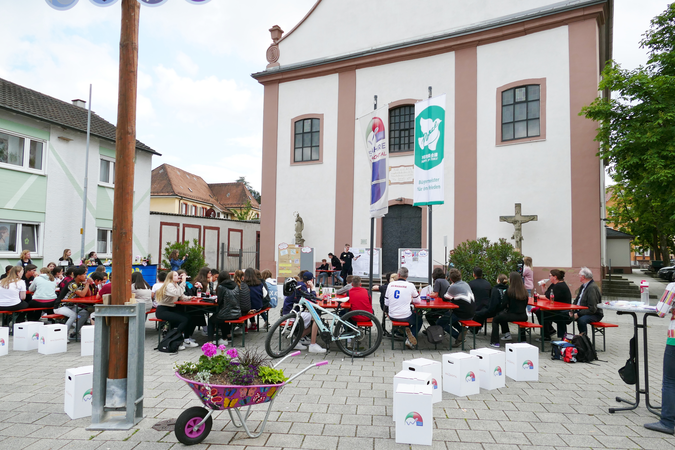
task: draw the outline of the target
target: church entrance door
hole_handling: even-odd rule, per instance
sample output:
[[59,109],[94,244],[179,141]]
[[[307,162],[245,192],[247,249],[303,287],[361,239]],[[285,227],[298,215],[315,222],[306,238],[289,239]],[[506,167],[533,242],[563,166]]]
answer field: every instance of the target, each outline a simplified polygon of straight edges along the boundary
[[398,268],[398,248],[421,248],[422,222],[422,208],[410,205],[393,205],[389,207],[387,215],[383,218],[382,225],[382,273],[396,272]]

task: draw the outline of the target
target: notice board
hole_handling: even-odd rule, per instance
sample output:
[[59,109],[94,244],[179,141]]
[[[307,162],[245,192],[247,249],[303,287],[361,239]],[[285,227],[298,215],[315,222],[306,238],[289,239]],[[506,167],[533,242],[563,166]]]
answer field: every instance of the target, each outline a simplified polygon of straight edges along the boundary
[[309,247],[300,247],[283,243],[278,245],[278,277],[283,278],[293,277],[297,276],[300,270],[311,271],[313,274],[315,270],[314,263],[314,249]]
[[[359,257],[359,259],[353,261],[352,265],[353,271],[353,275],[362,277],[363,278],[368,278],[370,274],[370,248],[349,248],[355,257]],[[381,279],[381,248],[374,248],[373,269],[373,279]]]
[[409,272],[408,281],[428,282],[429,276],[429,257],[427,249],[398,249],[399,259],[399,268],[406,267]]

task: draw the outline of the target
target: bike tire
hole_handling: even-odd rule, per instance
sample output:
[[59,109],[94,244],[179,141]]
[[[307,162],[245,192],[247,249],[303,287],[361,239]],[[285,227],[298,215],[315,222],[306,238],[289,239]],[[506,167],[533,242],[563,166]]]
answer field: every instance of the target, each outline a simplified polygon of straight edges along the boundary
[[208,410],[202,407],[195,406],[188,409],[181,414],[176,421],[174,431],[176,438],[182,443],[186,445],[193,445],[198,444],[204,440],[210,433],[212,426],[212,417],[209,417],[203,425],[196,431],[193,430],[193,427],[202,420],[208,414]]
[[301,339],[304,328],[304,323],[297,324],[291,336],[290,332],[292,327],[288,327],[285,332],[281,333],[282,324],[284,321],[297,319],[302,321],[302,317],[296,316],[293,312],[283,316],[273,325],[269,329],[265,342],[265,349],[268,355],[273,358],[283,357],[292,351]]
[[[348,356],[359,357],[365,357],[376,351],[379,347],[382,341],[383,331],[380,321],[371,313],[364,311],[351,311],[342,316],[342,320],[346,322],[351,318],[355,316],[367,317],[372,323],[372,327],[370,327],[370,337],[366,333],[366,328],[359,327],[360,333],[356,338],[358,342],[357,346],[350,345],[343,339],[339,339],[335,341],[339,349]],[[352,330],[344,327],[342,323],[338,322],[335,327],[334,336],[339,337],[344,333],[352,333]]]

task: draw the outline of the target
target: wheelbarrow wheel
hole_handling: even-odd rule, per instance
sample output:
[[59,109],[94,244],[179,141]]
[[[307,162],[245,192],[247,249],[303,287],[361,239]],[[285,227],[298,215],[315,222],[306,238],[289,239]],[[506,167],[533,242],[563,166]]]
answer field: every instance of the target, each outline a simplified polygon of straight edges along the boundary
[[212,417],[209,417],[195,432],[194,427],[201,422],[208,413],[208,410],[202,407],[191,407],[181,414],[176,421],[174,431],[177,439],[182,443],[186,445],[193,445],[202,442],[210,433],[212,426]]

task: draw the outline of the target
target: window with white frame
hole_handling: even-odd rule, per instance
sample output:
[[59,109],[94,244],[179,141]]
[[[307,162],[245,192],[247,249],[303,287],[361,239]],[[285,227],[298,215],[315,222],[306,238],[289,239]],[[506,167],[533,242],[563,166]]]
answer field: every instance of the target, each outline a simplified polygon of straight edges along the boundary
[[187,215],[188,207],[189,206],[185,203],[181,203],[180,213],[184,215]]
[[100,175],[99,179],[100,183],[105,185],[114,186],[115,174],[115,160],[111,158],[100,157]]
[[38,253],[39,248],[38,244],[38,240],[40,229],[40,224],[34,223],[28,223],[8,222],[2,221],[0,224],[0,253],[7,253],[18,254],[24,250],[28,250],[33,253]]
[[190,215],[195,216],[197,211],[197,207],[195,205],[191,205],[190,212],[191,210]]
[[112,255],[112,230],[99,228],[97,231],[97,254],[108,255]]
[[16,135],[6,131],[0,131],[0,165],[5,165],[12,168],[20,168],[32,171],[43,171],[45,146],[45,142],[24,136]]

